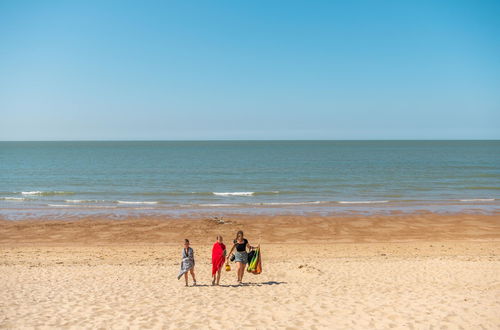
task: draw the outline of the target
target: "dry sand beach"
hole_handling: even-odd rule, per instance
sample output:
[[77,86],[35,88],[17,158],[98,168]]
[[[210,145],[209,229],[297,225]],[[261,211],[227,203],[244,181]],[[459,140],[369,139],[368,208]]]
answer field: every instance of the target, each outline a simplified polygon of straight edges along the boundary
[[[426,329],[430,328],[499,329],[500,322],[500,215],[448,214],[416,213],[381,216],[324,217],[320,216],[226,216],[224,225],[202,216],[189,219],[133,218],[126,220],[110,220],[93,218],[70,221],[0,221],[0,328],[44,327],[49,328],[222,328],[235,328],[239,323],[246,328],[346,329],[393,328]],[[251,244],[261,243],[263,252],[263,273],[259,275],[245,274],[246,285],[237,287],[235,270],[223,273],[220,287],[212,287],[210,276],[210,249],[216,234],[222,234],[227,244],[238,229],[243,229]],[[189,238],[195,251],[198,286],[186,288],[176,277],[178,271],[183,238]]]

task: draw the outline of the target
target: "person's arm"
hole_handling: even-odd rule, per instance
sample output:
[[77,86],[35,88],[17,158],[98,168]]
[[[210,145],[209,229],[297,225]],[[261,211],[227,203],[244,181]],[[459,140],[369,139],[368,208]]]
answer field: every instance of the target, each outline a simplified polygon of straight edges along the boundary
[[254,250],[260,247],[260,243],[258,246],[250,246],[247,242],[247,246],[251,252],[251,250]]
[[249,252],[253,250],[254,249],[256,248],[252,246],[251,246],[248,241],[247,239],[247,248]]
[[228,254],[226,259],[229,260],[229,258],[233,251],[236,246],[236,244],[233,244],[232,248],[231,249],[229,254]]

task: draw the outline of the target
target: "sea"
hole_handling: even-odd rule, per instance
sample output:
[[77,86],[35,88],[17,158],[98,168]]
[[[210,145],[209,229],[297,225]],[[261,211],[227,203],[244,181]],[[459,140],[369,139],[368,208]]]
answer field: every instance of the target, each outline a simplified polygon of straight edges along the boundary
[[204,214],[208,216],[222,216],[230,214],[386,214],[397,212],[468,212],[491,214],[500,211],[500,141],[392,141],[90,141],[38,142],[0,142],[0,219],[12,220],[44,218],[61,219],[99,215],[116,219],[147,215],[184,216]]

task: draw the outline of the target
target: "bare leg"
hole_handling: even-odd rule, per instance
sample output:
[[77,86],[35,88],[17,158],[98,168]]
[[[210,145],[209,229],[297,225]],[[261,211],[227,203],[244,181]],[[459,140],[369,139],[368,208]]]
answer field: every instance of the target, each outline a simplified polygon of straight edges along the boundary
[[196,284],[196,280],[194,271],[194,267],[190,269],[190,271],[194,284],[195,286]]
[[185,281],[185,285],[188,286],[188,273],[186,273],[188,272],[184,273]]
[[242,263],[240,262],[235,263],[237,264],[237,279],[238,283],[241,282],[241,277],[240,273],[241,275]]
[[242,264],[240,270],[240,274],[239,276],[240,280],[238,281],[242,282],[245,269],[246,264]]
[[221,274],[221,269],[219,269],[217,273],[217,275],[216,284],[219,285]]

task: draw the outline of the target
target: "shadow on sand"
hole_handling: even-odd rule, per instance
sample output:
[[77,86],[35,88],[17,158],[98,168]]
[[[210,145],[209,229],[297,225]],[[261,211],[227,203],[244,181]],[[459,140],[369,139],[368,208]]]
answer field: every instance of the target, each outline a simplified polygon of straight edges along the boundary
[[[234,284],[218,285],[220,287],[236,288],[239,287],[256,287],[267,286],[280,285],[287,284],[287,282],[269,281],[265,282],[251,282],[243,283],[239,285],[238,284]],[[216,285],[202,284],[196,284],[195,286],[191,285],[188,286],[191,287],[212,287],[212,286],[216,287]]]
[[287,282],[269,281],[265,282],[253,282],[243,283],[240,285],[235,284],[233,285],[218,285],[221,287],[256,287],[265,286],[280,285],[287,284]]

